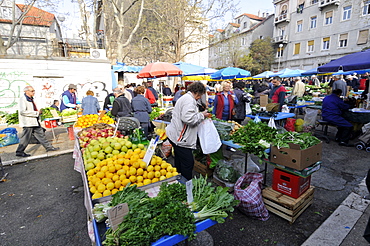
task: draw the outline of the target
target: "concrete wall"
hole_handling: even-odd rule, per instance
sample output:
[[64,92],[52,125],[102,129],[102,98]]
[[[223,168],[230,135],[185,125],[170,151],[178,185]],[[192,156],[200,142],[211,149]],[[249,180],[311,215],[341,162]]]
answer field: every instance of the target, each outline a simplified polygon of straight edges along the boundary
[[0,111],[11,113],[15,112],[18,108],[19,97],[23,94],[23,90],[25,86],[30,85],[36,89],[35,98],[36,104],[38,108],[50,107],[54,100],[60,100],[62,92],[67,90],[69,84],[76,84],[78,88],[77,93],[78,100],[81,101],[86,95],[86,90],[93,90],[102,107],[105,98],[112,90],[111,66],[108,61],[80,59],[79,60],[63,59],[30,59],[2,58],[0,61]]

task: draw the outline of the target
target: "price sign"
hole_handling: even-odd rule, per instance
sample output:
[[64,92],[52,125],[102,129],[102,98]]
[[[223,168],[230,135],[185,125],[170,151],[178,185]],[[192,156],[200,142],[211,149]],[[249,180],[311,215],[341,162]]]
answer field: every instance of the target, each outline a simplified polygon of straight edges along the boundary
[[193,187],[192,180],[190,180],[186,182],[186,186],[187,200],[188,204],[192,203],[193,201],[193,195],[192,191]]
[[124,216],[128,214],[129,210],[128,205],[127,203],[121,203],[123,204],[119,204],[112,208],[107,211],[109,222],[110,220],[111,228],[115,231],[118,227],[120,223],[122,223]]

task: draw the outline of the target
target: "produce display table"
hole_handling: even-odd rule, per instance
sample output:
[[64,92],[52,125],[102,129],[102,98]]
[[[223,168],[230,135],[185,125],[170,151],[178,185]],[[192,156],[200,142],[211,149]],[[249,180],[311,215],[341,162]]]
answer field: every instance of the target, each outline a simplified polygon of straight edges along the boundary
[[[287,119],[288,118],[294,118],[295,116],[295,114],[294,113],[290,113],[278,112],[276,117],[274,117],[274,120],[278,122],[280,126],[284,125],[279,123],[279,122]],[[267,121],[270,120],[271,117],[267,117],[259,116],[260,119],[263,120]],[[252,119],[253,119],[257,116],[255,115],[249,115],[251,114],[245,116],[248,117]]]
[[[150,244],[153,246],[171,246],[181,242],[188,239],[186,238],[189,238],[182,235],[174,235],[172,236],[164,236],[157,241]],[[217,224],[217,222],[209,219],[205,219],[207,220],[201,221],[196,223],[196,233],[198,233],[216,224]],[[101,246],[102,244],[102,239],[100,235],[102,235],[102,231],[106,230],[104,229],[106,228],[99,228],[98,223],[97,224],[95,220],[93,220],[93,225],[96,243],[97,246]]]

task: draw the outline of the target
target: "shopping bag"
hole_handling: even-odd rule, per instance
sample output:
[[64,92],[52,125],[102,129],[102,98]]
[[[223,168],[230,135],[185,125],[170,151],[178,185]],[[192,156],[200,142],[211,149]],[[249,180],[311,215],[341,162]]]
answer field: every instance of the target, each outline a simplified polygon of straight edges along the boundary
[[268,123],[268,126],[272,128],[277,129],[274,118],[272,117],[271,117]]
[[250,103],[249,102],[244,104],[246,105],[245,109],[246,107],[246,115],[253,113],[252,112],[252,110],[250,106]]
[[208,154],[216,152],[220,147],[222,143],[221,142],[220,138],[216,129],[211,119],[206,119],[200,123],[198,127],[198,135],[200,142],[201,147],[204,154]]
[[234,198],[240,201],[238,208],[240,211],[248,216],[264,221],[268,220],[269,216],[268,210],[266,208],[263,202],[262,193],[261,186],[262,188],[263,175],[259,173],[246,173],[239,178],[235,184],[234,189]]
[[261,120],[257,114],[254,119],[254,122],[257,123],[261,122]]
[[11,128],[6,128],[0,131],[0,147],[2,147],[10,145],[17,144],[19,143],[19,139],[18,137],[16,128],[12,128],[10,127]]
[[295,123],[296,119],[291,118],[287,118],[286,123],[284,127],[287,131],[294,132],[295,130]]

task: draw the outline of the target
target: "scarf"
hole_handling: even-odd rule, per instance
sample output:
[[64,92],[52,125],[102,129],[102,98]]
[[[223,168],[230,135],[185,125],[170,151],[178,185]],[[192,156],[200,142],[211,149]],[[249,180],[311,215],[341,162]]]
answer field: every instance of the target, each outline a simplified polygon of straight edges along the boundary
[[33,97],[30,97],[25,94],[24,94],[26,98],[27,101],[32,103],[33,105],[33,107],[34,111],[38,111],[38,110],[35,103],[33,99]]

